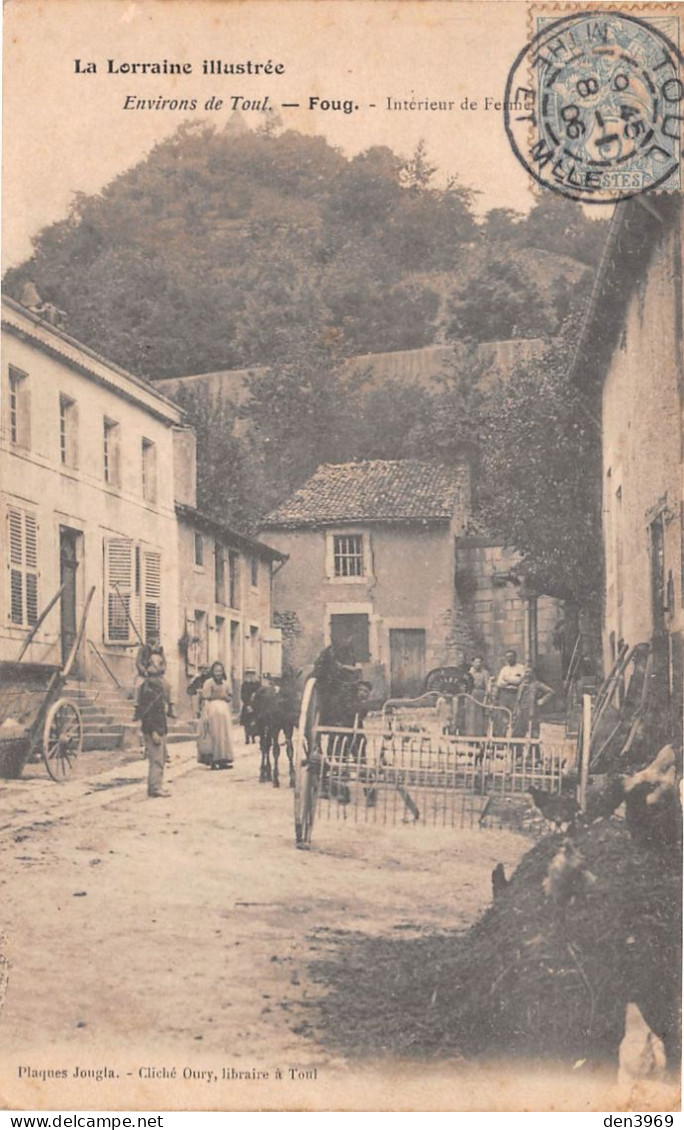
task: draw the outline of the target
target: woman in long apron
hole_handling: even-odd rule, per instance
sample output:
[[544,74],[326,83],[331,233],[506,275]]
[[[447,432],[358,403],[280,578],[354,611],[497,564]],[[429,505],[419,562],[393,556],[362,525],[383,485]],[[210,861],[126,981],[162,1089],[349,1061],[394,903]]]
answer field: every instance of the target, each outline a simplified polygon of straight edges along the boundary
[[203,705],[203,725],[205,729],[204,737],[208,747],[208,759],[211,769],[221,769],[232,768],[233,762],[232,717],[230,704],[232,696],[230,692],[223,663],[217,661],[212,665],[209,678],[203,683],[200,693]]
[[481,656],[474,656],[469,672],[472,682],[471,697],[465,700],[465,731],[466,735],[482,736],[486,735],[487,723],[485,709],[485,704],[490,688],[491,677]]

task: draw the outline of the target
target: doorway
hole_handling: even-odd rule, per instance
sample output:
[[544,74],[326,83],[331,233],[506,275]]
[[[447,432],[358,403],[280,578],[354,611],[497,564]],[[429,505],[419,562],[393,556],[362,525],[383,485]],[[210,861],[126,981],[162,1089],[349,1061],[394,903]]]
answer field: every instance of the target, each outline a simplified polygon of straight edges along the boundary
[[392,697],[415,697],[422,693],[425,674],[425,629],[389,629],[390,655],[390,692]]
[[240,622],[231,620],[230,625],[230,676],[231,680],[233,697],[235,702],[239,701],[239,697],[240,685],[242,677],[242,670],[240,640]]
[[[78,576],[79,564],[82,558],[83,532],[66,527],[60,527],[60,583],[62,590],[60,601],[60,629],[62,666],[66,663],[75,642],[77,631]],[[81,656],[76,656],[71,673],[77,677],[82,673]]]

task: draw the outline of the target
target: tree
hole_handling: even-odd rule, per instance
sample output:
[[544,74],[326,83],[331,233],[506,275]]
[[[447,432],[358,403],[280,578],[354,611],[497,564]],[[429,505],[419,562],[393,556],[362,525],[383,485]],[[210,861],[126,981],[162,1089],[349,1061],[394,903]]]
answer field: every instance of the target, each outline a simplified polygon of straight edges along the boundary
[[263,506],[260,483],[255,475],[250,454],[235,433],[237,414],[236,406],[224,395],[213,396],[204,384],[180,386],[173,397],[185,413],[187,422],[195,429],[197,444],[197,506],[202,512],[243,532],[252,532]]
[[487,248],[479,260],[454,290],[449,305],[450,320],[447,329],[447,338],[458,340],[498,341],[521,337],[548,337],[556,330],[556,320],[538,286],[519,261],[514,250],[509,250],[504,246]]
[[476,489],[479,475],[481,449],[487,421],[487,406],[486,379],[490,366],[479,354],[474,342],[464,349],[458,349],[446,363],[437,388],[427,399],[423,414],[411,432],[411,454],[418,458],[428,452],[430,457],[446,463],[459,463],[466,459],[471,468],[473,483]]
[[570,378],[571,341],[554,345],[542,359],[529,363],[489,395],[485,424],[479,435],[482,513],[490,530],[521,553],[523,569],[542,592],[573,600],[596,613],[600,605],[602,587],[600,426],[584,393]]
[[431,396],[426,412],[411,433],[407,454],[454,464],[466,459],[471,466],[475,515],[490,534],[520,554],[521,568],[538,591],[575,602],[596,617],[602,593],[600,426],[582,392],[569,378],[572,341],[566,336],[547,350],[541,359],[528,362],[504,381],[492,383],[492,375],[476,348],[456,351],[447,366],[438,391]]
[[416,192],[422,192],[428,188],[437,170],[437,166],[432,165],[427,158],[427,149],[424,139],[420,139],[412,155],[403,165],[400,171],[400,179],[403,187]]
[[322,336],[313,341],[300,332],[292,332],[285,358],[262,373],[249,378],[249,395],[240,412],[246,423],[248,441],[258,462],[258,476],[264,484],[263,506],[268,511],[311,475],[320,463],[345,461],[354,457],[346,444],[358,406],[358,395],[368,375],[364,372],[354,372],[345,366],[334,335]]

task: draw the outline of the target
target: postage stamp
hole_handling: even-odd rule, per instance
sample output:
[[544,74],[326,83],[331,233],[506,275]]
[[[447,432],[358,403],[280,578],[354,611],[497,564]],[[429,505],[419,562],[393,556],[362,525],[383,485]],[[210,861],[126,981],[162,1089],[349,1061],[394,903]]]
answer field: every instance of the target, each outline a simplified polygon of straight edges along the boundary
[[[681,74],[682,58],[677,41],[660,26],[664,21],[649,21],[622,10],[584,10],[556,19],[537,17],[534,37],[518,55],[509,73],[504,102],[505,127],[515,154],[538,183],[574,199],[610,204],[649,190],[676,191],[681,188],[681,132],[684,91]],[[677,40],[679,24],[672,20]]]

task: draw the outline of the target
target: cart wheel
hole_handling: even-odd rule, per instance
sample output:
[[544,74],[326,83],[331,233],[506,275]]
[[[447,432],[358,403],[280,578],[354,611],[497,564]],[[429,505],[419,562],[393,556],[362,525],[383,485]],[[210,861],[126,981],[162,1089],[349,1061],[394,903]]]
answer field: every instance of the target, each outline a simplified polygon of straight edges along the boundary
[[307,681],[304,691],[295,746],[295,777],[294,806],[296,846],[305,849],[309,847],[312,835],[319,784],[320,758],[315,745],[315,737],[319,714],[318,699],[314,678]]
[[62,697],[49,708],[44,724],[42,752],[48,773],[53,780],[60,782],[66,779],[71,773],[82,746],[82,722],[78,706],[71,700]]

